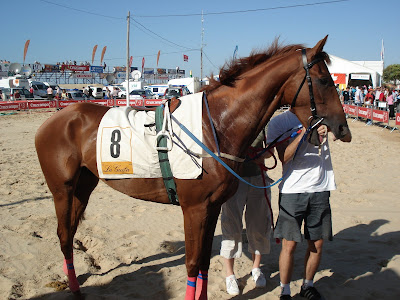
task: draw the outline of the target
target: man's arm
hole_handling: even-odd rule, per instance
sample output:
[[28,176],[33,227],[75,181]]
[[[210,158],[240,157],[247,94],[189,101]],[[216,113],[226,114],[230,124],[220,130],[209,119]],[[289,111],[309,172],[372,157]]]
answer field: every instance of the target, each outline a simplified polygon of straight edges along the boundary
[[[280,161],[284,164],[291,160],[293,157],[296,151],[298,146],[306,131],[307,130],[303,127],[301,132],[292,142],[286,141],[280,144],[276,147]],[[326,125],[322,125],[317,128],[318,133],[321,137],[325,137],[327,135],[328,129]]]

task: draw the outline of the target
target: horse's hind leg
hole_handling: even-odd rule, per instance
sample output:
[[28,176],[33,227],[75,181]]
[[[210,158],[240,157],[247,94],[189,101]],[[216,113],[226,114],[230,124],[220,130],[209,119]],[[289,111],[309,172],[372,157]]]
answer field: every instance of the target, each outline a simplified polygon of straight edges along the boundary
[[98,178],[87,169],[85,167],[77,170],[76,175],[77,179],[74,178],[70,180],[58,185],[58,187],[51,185],[55,191],[53,192],[57,218],[58,218],[58,225],[57,232],[60,242],[61,250],[64,255],[64,272],[68,277],[70,290],[75,293],[79,293],[79,284],[76,277],[73,261],[73,238],[76,232],[79,222],[83,216],[85,210],[91,193],[98,183]]

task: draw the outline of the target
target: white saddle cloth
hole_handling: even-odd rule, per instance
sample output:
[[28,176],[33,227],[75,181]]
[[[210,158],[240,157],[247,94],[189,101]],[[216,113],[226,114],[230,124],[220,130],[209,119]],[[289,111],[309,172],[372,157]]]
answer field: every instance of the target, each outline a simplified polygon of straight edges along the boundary
[[[140,178],[162,178],[158,158],[158,154],[155,148],[156,132],[154,111],[138,111],[128,107],[111,108],[103,117],[98,129],[96,146],[98,174],[100,178],[109,179]],[[172,172],[176,179],[196,179],[202,172],[202,159],[186,153],[186,148],[195,153],[202,153],[202,149],[185,133],[181,129],[173,119],[171,135],[173,143],[172,150],[168,154]],[[202,142],[202,93],[197,93],[179,98],[181,102],[179,107],[173,112],[173,116],[196,136]]]

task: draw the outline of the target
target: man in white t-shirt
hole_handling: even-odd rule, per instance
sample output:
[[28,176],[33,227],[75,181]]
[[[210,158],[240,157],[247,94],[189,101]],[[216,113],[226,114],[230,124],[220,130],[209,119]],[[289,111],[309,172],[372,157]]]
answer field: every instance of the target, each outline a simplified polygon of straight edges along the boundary
[[363,102],[363,94],[362,89],[357,86],[356,88],[355,97],[355,104],[359,106],[361,106]]
[[[313,287],[313,280],[321,259],[322,247],[324,239],[332,240],[331,210],[329,201],[330,191],[336,189],[328,142],[327,140],[319,147],[310,144],[304,136],[305,131],[304,127],[298,136],[284,141],[276,146],[277,152],[283,168],[283,178],[279,186],[280,193],[279,198],[279,214],[275,230],[274,237],[282,240],[282,247],[279,259],[280,283],[282,289],[280,299],[292,299],[290,295],[290,284],[293,267],[294,253],[297,243],[302,242],[301,228],[304,220],[304,236],[308,243],[308,247],[305,257],[305,267],[303,283],[299,295],[308,299],[316,300],[322,298],[318,291]],[[271,119],[269,123],[267,134],[267,144],[271,143],[278,138],[280,142],[301,128],[301,124],[295,114],[289,110]],[[327,134],[327,128],[324,124],[317,129],[321,139]]]

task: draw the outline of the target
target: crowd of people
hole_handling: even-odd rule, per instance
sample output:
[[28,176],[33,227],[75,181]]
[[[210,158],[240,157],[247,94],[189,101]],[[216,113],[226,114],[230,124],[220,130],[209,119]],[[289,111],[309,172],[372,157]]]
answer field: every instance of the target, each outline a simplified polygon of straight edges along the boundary
[[344,104],[353,104],[359,106],[373,107],[381,109],[385,109],[389,110],[389,118],[394,120],[395,116],[395,111],[400,112],[400,94],[399,90],[394,89],[386,87],[379,87],[375,88],[364,86],[358,87],[360,86],[347,86],[346,89],[340,90],[337,86],[338,93],[341,99]]

